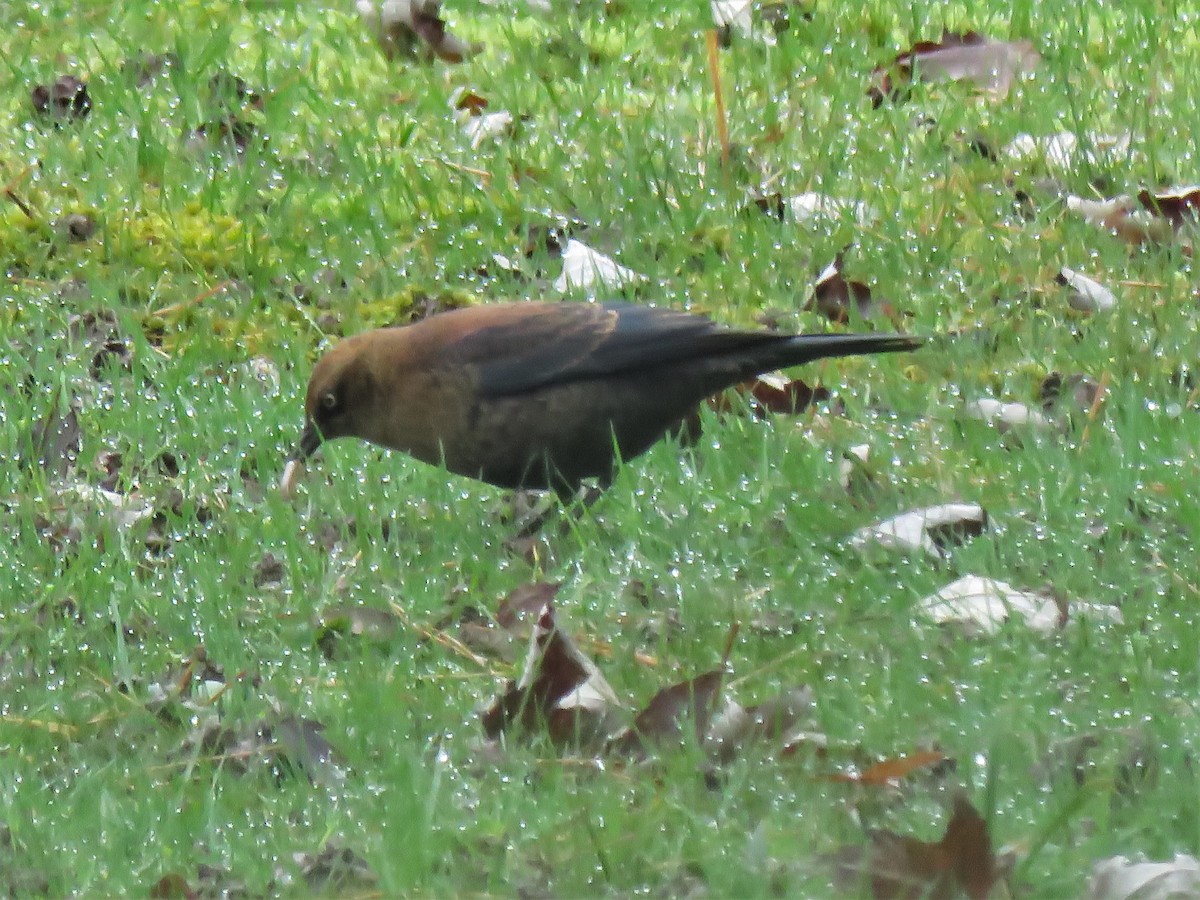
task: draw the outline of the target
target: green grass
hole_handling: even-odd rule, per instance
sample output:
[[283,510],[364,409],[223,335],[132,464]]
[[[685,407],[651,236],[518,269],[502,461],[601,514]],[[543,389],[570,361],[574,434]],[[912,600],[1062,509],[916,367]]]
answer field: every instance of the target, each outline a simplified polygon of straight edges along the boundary
[[[552,19],[452,3],[451,27],[488,48],[462,67],[385,60],[348,10],[289,3],[51,3],[0,11],[0,178],[33,213],[0,196],[0,572],[0,825],[0,892],[142,893],[169,872],[197,886],[200,863],[259,893],[331,840],[365,858],[383,895],[670,893],[823,895],[833,890],[818,856],[864,840],[849,806],[868,824],[934,839],[945,821],[929,791],[859,793],[822,777],[857,760],[896,756],[935,743],[958,760],[954,775],[989,819],[994,843],[1018,846],[1017,888],[1039,896],[1077,895],[1094,860],[1200,852],[1194,761],[1199,680],[1196,558],[1199,421],[1175,375],[1197,365],[1195,270],[1178,246],[1131,249],[1046,201],[1029,222],[1015,215],[1006,176],[1027,188],[1043,168],[990,163],[967,152],[969,135],[1135,132],[1137,156],[1060,175],[1076,194],[1103,177],[1110,193],[1195,180],[1199,47],[1181,5],[1143,1],[1101,11],[1069,3],[924,5],[821,3],[772,49],[741,39],[720,56],[732,137],[752,161],[722,169],[704,43],[707,2],[664,11],[632,1],[606,19],[597,2]],[[524,228],[570,216],[592,226],[580,236],[650,278],[637,297],[749,325],[759,310],[786,310],[800,329],[827,327],[801,308],[811,276],[849,242],[848,270],[907,313],[912,331],[969,333],[908,358],[839,361],[818,370],[846,407],[842,417],[708,418],[694,452],[665,443],[626,469],[606,497],[534,567],[506,552],[501,492],[363,446],[330,446],[293,505],[272,490],[299,427],[306,374],[326,339],[403,318],[422,297],[482,302],[547,293],[558,263],[535,256],[543,281],[477,273],[497,253],[519,257]],[[575,636],[611,647],[600,668],[633,711],[663,687],[714,667],[732,622],[743,624],[730,661],[744,703],[808,682],[831,758],[750,753],[706,787],[699,749],[666,754],[653,771],[562,763],[544,743],[482,751],[478,714],[514,672],[477,665],[406,626],[381,642],[348,641],[331,661],[317,649],[318,615],[339,605],[400,606],[421,626],[469,606],[491,611],[509,590],[536,578],[564,581],[559,613]],[[310,780],[216,761],[186,743],[194,725],[155,717],[145,700],[200,644],[231,683],[215,708],[240,733],[278,709],[322,722],[346,775]],[[1002,104],[958,85],[918,86],[910,103],[873,110],[863,94],[871,67],[947,25],[1033,41],[1046,59]],[[1013,625],[992,638],[963,641],[917,617],[916,601],[967,572],[1122,608],[1123,625],[1076,623],[1052,638]],[[98,484],[97,454],[122,453],[121,488],[173,513],[123,528],[27,461],[31,428],[69,395],[80,397],[79,481]],[[953,498],[983,503],[996,526],[940,564],[849,550],[848,534],[897,511]],[[1096,421],[1014,443],[963,417],[963,402],[983,396],[1035,403],[1039,382],[1053,369],[1108,382]],[[265,103],[240,111],[267,139],[244,153],[184,148],[184,134],[216,116],[208,79],[222,71],[241,76]],[[763,177],[787,196],[811,189],[871,202],[877,222],[788,225],[741,211]],[[469,147],[447,105],[460,85],[529,120],[515,138]],[[34,118],[28,91],[67,72],[86,78],[94,105],[88,119],[56,128]],[[111,311],[133,359],[90,377],[93,350],[68,335],[72,315]],[[1053,278],[1067,264],[1114,288],[1119,308],[1089,319],[1070,312]],[[857,501],[837,483],[842,451],[869,441],[878,490]],[[181,64],[141,89],[119,69],[139,51],[178,53]],[[98,230],[83,244],[56,237],[53,222],[71,212],[92,215]],[[282,586],[255,587],[254,570],[267,551],[283,562]],[[1059,742],[1097,736],[1077,779]],[[784,635],[752,627],[768,613],[792,624]],[[252,374],[254,358],[274,363],[278,385]],[[155,463],[167,451],[179,461],[175,478]],[[163,550],[146,549],[153,527],[168,535]],[[65,550],[47,536],[74,523]]]

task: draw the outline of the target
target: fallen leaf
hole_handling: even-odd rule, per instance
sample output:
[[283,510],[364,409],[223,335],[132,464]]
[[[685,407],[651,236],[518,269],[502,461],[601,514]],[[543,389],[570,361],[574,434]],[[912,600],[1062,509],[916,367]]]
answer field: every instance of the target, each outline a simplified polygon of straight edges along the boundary
[[[814,403],[826,400],[830,397],[830,392],[821,386],[810,387],[801,379],[794,379],[780,373],[766,373],[753,380],[736,385],[733,391],[749,400],[751,410],[756,418],[763,419],[772,414],[792,415],[802,412]],[[734,407],[729,393],[723,393],[709,399],[709,407],[720,415],[733,411]]]
[[513,115],[504,109],[495,112],[476,115],[467,115],[462,124],[463,132],[470,142],[472,148],[476,149],[487,139],[501,137],[512,134],[515,120]]
[[62,395],[58,393],[50,410],[33,426],[29,439],[33,460],[53,477],[66,478],[74,470],[81,447],[82,432],[77,413],[80,404],[74,397],[62,403]]
[[853,319],[868,320],[883,317],[895,323],[898,318],[890,303],[886,301],[874,301],[870,288],[864,283],[845,279],[843,272],[843,253],[839,252],[833,261],[818,276],[813,286],[812,296],[803,307],[807,311],[815,309],[831,321],[841,324],[847,324]]
[[943,752],[936,750],[926,750],[909,755],[884,760],[871,766],[860,772],[836,773],[830,776],[830,781],[845,782],[871,786],[885,786],[898,781],[919,770],[938,766],[949,759]]
[[511,630],[522,626],[527,627],[533,624],[535,617],[540,615],[542,609],[556,597],[562,586],[561,582],[535,582],[519,586],[509,593],[501,603],[495,615],[495,620],[500,627]]
[[1185,854],[1177,854],[1172,862],[1134,862],[1123,856],[1116,856],[1097,862],[1093,867],[1086,894],[1087,900],[1180,900],[1200,895],[1200,860]]
[[1087,603],[1064,604],[1049,594],[1021,591],[1002,581],[968,574],[918,602],[917,609],[938,624],[951,624],[965,628],[968,632],[987,635],[997,633],[1013,615],[1018,616],[1030,630],[1045,634],[1059,630],[1069,621],[1071,614],[1102,621],[1123,622],[1120,610],[1113,606]]
[[683,725],[686,720],[692,723],[691,735],[697,745],[704,741],[720,693],[725,670],[717,669],[659,691],[636,717],[631,727],[610,740],[609,750],[621,756],[644,757],[651,748],[671,742],[679,743],[686,741]]
[[851,546],[861,549],[873,544],[906,552],[922,552],[933,558],[941,559],[949,547],[981,534],[986,530],[988,521],[986,512],[979,504],[963,503],[951,503],[915,509],[859,530],[851,538]]
[[1143,208],[1160,217],[1164,218],[1177,228],[1190,224],[1195,225],[1200,217],[1200,186],[1192,185],[1160,191],[1140,190],[1136,198]]
[[50,84],[38,84],[31,90],[31,102],[36,113],[59,122],[86,118],[91,111],[92,102],[85,82],[73,75],[62,75]]
[[1103,312],[1111,310],[1116,304],[1116,298],[1113,292],[1100,283],[1074,270],[1063,266],[1056,278],[1057,282],[1072,289],[1067,301],[1073,309],[1084,312]]
[[965,412],[970,418],[979,419],[996,428],[1001,434],[1016,428],[1030,428],[1034,430],[1047,430],[1051,428],[1051,423],[1043,414],[1022,403],[998,401],[992,398],[983,398],[966,403]]
[[330,742],[324,736],[325,725],[317,721],[292,715],[283,715],[276,718],[262,721],[251,736],[242,742],[239,749],[243,751],[249,749],[262,755],[266,763],[279,774],[301,771],[314,781],[325,782],[345,780],[345,772],[341,760]]
[[1081,162],[1090,166],[1114,161],[1119,157],[1126,157],[1130,154],[1132,139],[1131,134],[1115,135],[1086,134],[1082,138],[1071,132],[1060,132],[1052,135],[1036,137],[1028,134],[1020,134],[1004,148],[1004,154],[1009,158],[1020,162],[1041,161],[1050,169],[1071,169]]
[[151,900],[192,900],[200,895],[190,887],[185,877],[178,873],[168,873],[162,877],[151,886],[148,893]]
[[1150,243],[1167,243],[1175,240],[1180,222],[1163,215],[1156,214],[1154,207],[1147,207],[1137,199],[1127,195],[1099,200],[1092,200],[1068,194],[1065,200],[1067,209],[1079,215],[1090,224],[1111,232],[1127,243],[1135,245]]
[[562,253],[563,268],[560,276],[554,281],[553,288],[562,294],[572,290],[584,290],[592,293],[597,287],[615,289],[645,280],[644,276],[618,264],[612,259],[596,251],[576,239],[569,239]]
[[756,706],[744,707],[731,700],[713,720],[706,736],[707,742],[718,762],[725,765],[754,743],[773,742],[780,753],[795,741],[797,724],[814,712],[813,690],[805,685],[786,690]]
[[1074,373],[1066,376],[1058,372],[1050,372],[1039,386],[1039,399],[1044,410],[1065,406],[1072,412],[1090,414],[1095,406],[1100,395],[1100,386],[1098,382],[1083,373]]
[[859,897],[869,888],[869,896],[881,900],[896,898],[951,898],[960,891],[973,900],[983,900],[988,897],[999,876],[986,822],[962,794],[955,796],[952,815],[940,842],[932,843],[880,829],[867,830],[869,842],[865,847],[849,847],[838,853],[834,859],[836,885],[842,893]]
[[491,740],[516,729],[527,735],[544,730],[556,745],[573,744],[586,748],[607,734],[611,715],[620,706],[616,696],[595,665],[556,624],[553,602],[546,602],[542,608],[537,621],[531,630],[528,652],[520,680],[509,684],[505,692],[483,713],[482,720],[485,735]]
[[374,893],[377,886],[378,878],[364,859],[349,848],[328,842],[319,854],[293,853],[293,861],[299,870],[308,891],[320,896],[362,896]]
[[334,659],[346,638],[353,638],[386,648],[393,644],[400,629],[400,619],[393,611],[374,607],[355,605],[341,605],[329,609],[322,613],[317,622],[316,643],[327,658]]
[[872,74],[872,85],[868,93],[877,108],[887,99],[898,100],[903,96],[898,85],[906,85],[916,80],[929,81],[968,81],[998,98],[1006,96],[1018,75],[1032,70],[1042,59],[1029,40],[1011,42],[995,41],[976,32],[959,33],[944,31],[941,40],[936,42],[919,42],[909,49],[897,55],[891,65],[877,67]]
[[355,5],[361,19],[371,29],[386,57],[391,60],[398,56],[411,54],[419,47],[427,47],[430,52],[444,62],[460,63],[480,50],[480,46],[466,43],[449,32],[444,21],[440,16],[441,0],[357,0]]

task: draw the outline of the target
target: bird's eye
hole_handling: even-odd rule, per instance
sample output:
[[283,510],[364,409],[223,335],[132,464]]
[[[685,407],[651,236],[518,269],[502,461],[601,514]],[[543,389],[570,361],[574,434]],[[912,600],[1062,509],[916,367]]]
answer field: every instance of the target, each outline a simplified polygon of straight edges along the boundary
[[322,408],[328,411],[331,411],[337,407],[338,403],[337,397],[334,392],[328,392],[322,396],[321,401],[320,400]]

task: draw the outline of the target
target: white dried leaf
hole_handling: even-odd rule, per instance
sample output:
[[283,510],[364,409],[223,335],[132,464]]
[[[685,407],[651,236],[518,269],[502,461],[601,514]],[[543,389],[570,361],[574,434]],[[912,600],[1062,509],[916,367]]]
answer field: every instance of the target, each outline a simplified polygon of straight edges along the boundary
[[128,528],[140,521],[152,517],[154,510],[153,505],[147,501],[142,500],[136,491],[125,494],[110,491],[84,483],[80,482],[66,486],[69,490],[77,495],[81,500],[90,505],[93,511],[103,516],[110,517],[120,528]]
[[[918,602],[918,608],[937,623],[958,625],[983,634],[994,634],[1014,615],[1019,616],[1030,629],[1040,633],[1053,633],[1063,624],[1063,613],[1057,601],[1047,594],[1021,591],[1002,581],[968,574]],[[1072,603],[1070,612],[1087,617],[1116,622],[1122,621],[1121,613],[1116,607],[1098,604]]]
[[479,115],[468,115],[462,125],[463,131],[470,140],[472,148],[477,148],[485,139],[500,137],[510,133],[515,118],[509,111],[501,110],[496,112]]
[[286,464],[278,486],[279,492],[283,499],[287,500],[293,497],[300,480],[304,474],[305,466],[303,462],[297,459],[289,459]]
[[1068,301],[1072,308],[1085,312],[1102,312],[1110,310],[1116,306],[1116,297],[1113,292],[1099,282],[1065,266],[1060,269],[1059,281],[1071,289],[1071,294]]
[[838,474],[839,482],[844,489],[849,489],[854,471],[869,461],[870,451],[870,444],[864,443],[849,447],[838,463]]
[[1088,149],[1081,151],[1079,136],[1071,132],[1060,132],[1052,135],[1036,137],[1025,133],[1020,134],[1004,148],[1005,156],[1018,161],[1043,160],[1048,167],[1067,170],[1080,162],[1093,165],[1105,160],[1128,155],[1132,142],[1132,135],[1087,135]]
[[1011,428],[1027,426],[1039,429],[1048,429],[1052,423],[1041,413],[1024,404],[1015,402],[1006,403],[990,398],[982,398],[966,404],[965,411],[970,417],[978,419],[996,427],[1003,432]]
[[986,513],[979,504],[951,503],[913,510],[859,530],[851,538],[851,546],[861,549],[873,544],[905,552],[922,552],[934,558],[941,558],[942,552],[930,533],[930,529],[957,527],[977,531],[986,528]]
[[617,288],[646,279],[643,275],[620,265],[615,261],[575,239],[570,239],[562,253],[563,271],[553,286],[559,292],[566,292],[573,289],[580,289],[593,292],[596,287]]
[[1091,224],[1107,228],[1113,216],[1141,218],[1148,222],[1152,217],[1150,213],[1140,207],[1135,198],[1125,195],[1097,200],[1088,199],[1073,195],[1067,195],[1065,201],[1067,209],[1078,214]]
[[356,0],[355,7],[361,19],[374,35],[384,52],[389,58],[409,51],[422,43],[441,59],[459,63],[478,50],[447,31],[440,16],[441,0]]
[[1172,862],[1132,862],[1124,856],[1117,856],[1102,860],[1094,865],[1086,894],[1087,900],[1180,900],[1200,896],[1200,860],[1185,854],[1177,854]]
[[718,28],[728,27],[747,37],[753,36],[753,25],[752,14],[753,4],[752,0],[712,0],[711,9],[714,22]]
[[[820,218],[839,219],[845,216],[851,216],[861,225],[867,225],[877,217],[875,211],[864,202],[848,200],[813,192],[807,192],[785,200],[793,221],[804,222]],[[829,269],[816,279],[819,282],[828,276]]]

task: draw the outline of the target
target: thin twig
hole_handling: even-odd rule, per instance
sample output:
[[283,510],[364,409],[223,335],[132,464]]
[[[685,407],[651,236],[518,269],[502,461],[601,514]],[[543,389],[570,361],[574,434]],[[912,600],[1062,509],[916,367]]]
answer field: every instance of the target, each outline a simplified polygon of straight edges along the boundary
[[486,183],[490,183],[492,177],[491,173],[478,169],[465,166],[440,157],[434,157],[433,160],[439,163],[454,171],[478,177]]
[[1080,441],[1080,450],[1085,446],[1088,440],[1090,429],[1097,416],[1105,395],[1110,378],[1109,370],[1105,370],[1102,374],[1097,388],[1095,397],[1089,410],[1086,423]]
[[394,601],[389,601],[389,606],[395,615],[407,626],[425,638],[441,645],[483,668],[488,668],[488,661],[483,657],[475,653],[459,640],[444,632],[413,621],[404,608]]
[[213,287],[190,299],[161,308],[150,313],[151,316],[162,317],[169,316],[193,306],[199,305],[218,293],[234,284],[234,280],[224,280]]
[[730,163],[731,153],[727,119],[718,64],[719,58],[719,37],[716,29],[710,29],[707,33],[708,63],[713,86],[716,109],[717,127],[718,135],[721,146],[721,158],[723,167]]
[[727,666],[732,652],[733,647],[740,630],[740,621],[734,620],[728,632],[721,659],[723,667]]
[[15,188],[31,174],[35,167],[34,163],[28,165],[3,187],[2,192],[13,203],[32,221],[39,221],[30,206],[23,201],[15,192]]

